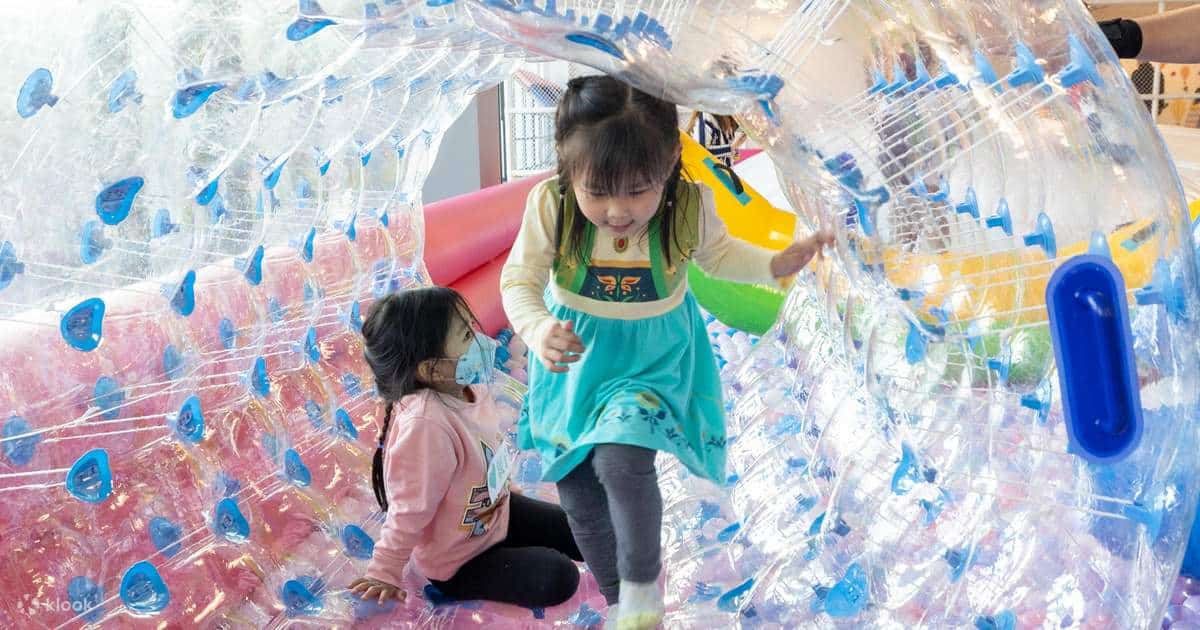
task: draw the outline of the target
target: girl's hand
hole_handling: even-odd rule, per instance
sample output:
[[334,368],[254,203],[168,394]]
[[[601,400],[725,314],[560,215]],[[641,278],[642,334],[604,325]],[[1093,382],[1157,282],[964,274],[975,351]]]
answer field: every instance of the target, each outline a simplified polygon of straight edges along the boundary
[[563,363],[573,363],[580,360],[580,355],[584,350],[581,340],[573,331],[573,321],[556,321],[542,338],[537,354],[542,363],[550,372],[559,373],[564,373],[568,371],[568,366],[558,364]]
[[349,585],[349,591],[360,595],[363,600],[375,599],[381,605],[388,600],[395,599],[403,603],[406,599],[406,591],[382,581],[364,577],[356,580]]
[[784,250],[778,253],[772,258],[770,266],[773,277],[778,278],[789,276],[798,272],[803,268],[817,255],[822,255],[822,248],[833,243],[834,239],[832,232],[822,230],[804,239],[795,242]]

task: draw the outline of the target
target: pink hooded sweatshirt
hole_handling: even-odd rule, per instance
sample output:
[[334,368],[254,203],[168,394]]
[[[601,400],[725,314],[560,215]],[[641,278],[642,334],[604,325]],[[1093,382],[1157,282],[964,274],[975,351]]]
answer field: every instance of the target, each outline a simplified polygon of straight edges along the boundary
[[495,498],[489,496],[487,472],[501,439],[495,402],[486,386],[472,385],[475,401],[471,403],[426,389],[405,397],[397,403],[384,448],[384,473],[389,510],[365,576],[399,587],[410,556],[420,574],[429,579],[448,580],[466,562],[506,538],[509,519],[508,482]]

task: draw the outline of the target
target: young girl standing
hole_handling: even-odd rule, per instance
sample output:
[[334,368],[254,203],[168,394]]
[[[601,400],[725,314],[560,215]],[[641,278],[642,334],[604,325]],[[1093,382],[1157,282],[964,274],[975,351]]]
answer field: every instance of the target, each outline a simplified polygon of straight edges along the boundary
[[406,599],[399,586],[410,557],[421,574],[448,597],[461,600],[490,600],[533,608],[554,606],[572,597],[578,584],[579,572],[573,561],[583,561],[560,507],[511,493],[502,457],[497,456],[500,438],[496,407],[487,386],[494,358],[494,342],[473,330],[475,320],[463,298],[450,288],[428,287],[388,295],[375,303],[363,325],[366,360],[374,374],[377,389],[387,406],[372,472],[374,492],[387,516],[365,577],[349,585],[365,599]]
[[652,628],[662,620],[663,606],[658,587],[662,504],[654,463],[657,451],[670,452],[697,475],[722,484],[725,464],[724,412],[718,372],[701,313],[686,284],[687,264],[693,260],[710,275],[743,282],[775,282],[800,270],[831,239],[824,232],[776,253],[731,238],[716,214],[711,190],[682,180],[676,107],[603,75],[572,79],[555,116],[559,175],[536,186],[530,193],[522,227],[501,275],[502,300],[511,323],[541,361],[531,362],[529,391],[518,427],[519,446],[538,450],[544,462],[544,479],[555,482],[575,538],[609,605],[609,622],[622,629]]

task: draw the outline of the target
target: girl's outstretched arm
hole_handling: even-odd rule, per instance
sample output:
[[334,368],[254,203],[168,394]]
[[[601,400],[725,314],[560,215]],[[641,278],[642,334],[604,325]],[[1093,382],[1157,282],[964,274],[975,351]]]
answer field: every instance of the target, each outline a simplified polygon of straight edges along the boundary
[[775,253],[767,249],[745,242],[730,235],[725,224],[716,213],[716,206],[712,189],[700,184],[701,199],[700,220],[700,244],[692,258],[709,275],[722,279],[735,282],[766,284],[775,284],[776,280],[772,273],[772,260]]
[[1140,60],[1170,63],[1200,63],[1200,5],[1167,12],[1162,14],[1148,16],[1137,19],[1142,31],[1142,47],[1138,56]]

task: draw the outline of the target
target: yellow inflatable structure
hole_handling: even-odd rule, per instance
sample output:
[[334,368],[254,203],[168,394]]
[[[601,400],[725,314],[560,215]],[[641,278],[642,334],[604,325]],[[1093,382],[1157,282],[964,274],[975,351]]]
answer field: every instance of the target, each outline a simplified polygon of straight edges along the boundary
[[[856,244],[865,263],[882,264],[889,281],[899,289],[917,289],[921,291],[913,306],[944,309],[942,314],[953,322],[988,318],[1018,324],[1045,320],[1045,291],[1053,266],[1043,249],[1036,247],[991,254],[960,254],[916,255],[890,248],[881,252],[873,251],[867,241]],[[707,184],[714,192],[717,211],[733,236],[771,250],[781,250],[793,241],[797,219],[794,214],[774,207],[685,133],[681,134],[683,171],[690,180]],[[689,272],[690,284],[700,303],[725,324],[760,334],[773,324],[784,295],[775,288],[740,285],[711,278],[693,266]],[[1122,273],[1129,291],[1150,284],[1155,264],[1161,256],[1155,222],[1144,219],[1122,227],[1102,237],[1111,258]],[[1099,243],[1080,242],[1057,248],[1057,258],[1065,258],[1087,253]],[[1193,224],[1200,215],[1200,200],[1191,204],[1190,213]],[[930,315],[929,324],[939,324]]]
[[[718,213],[734,237],[773,250],[782,250],[792,243],[796,222],[796,215],[774,207],[752,188],[741,181],[709,152],[686,134],[681,134],[683,147],[681,159],[686,177],[692,181],[707,184],[713,191]],[[701,305],[723,323],[731,327],[761,335],[773,325],[785,296],[778,288],[739,284],[713,278],[694,264],[689,267],[689,285]]]

